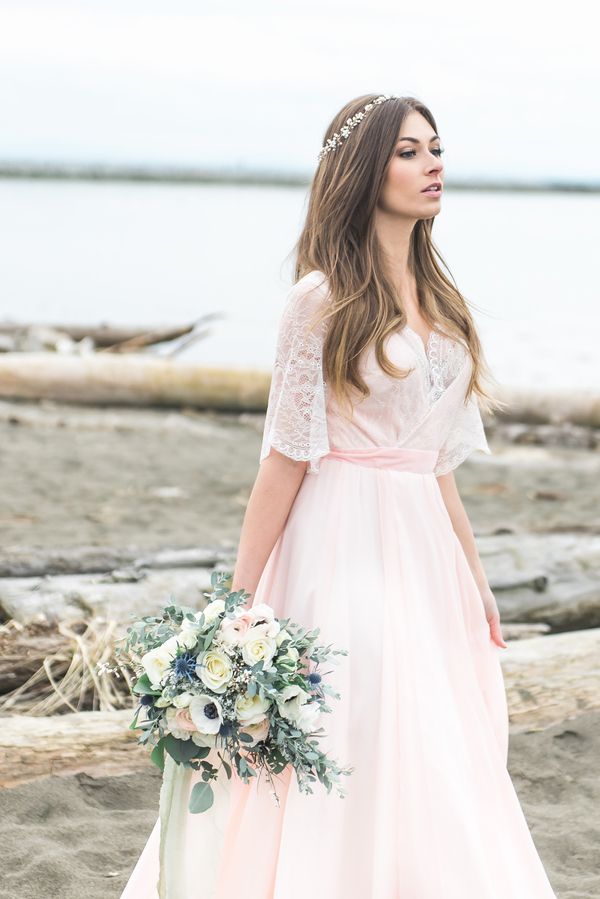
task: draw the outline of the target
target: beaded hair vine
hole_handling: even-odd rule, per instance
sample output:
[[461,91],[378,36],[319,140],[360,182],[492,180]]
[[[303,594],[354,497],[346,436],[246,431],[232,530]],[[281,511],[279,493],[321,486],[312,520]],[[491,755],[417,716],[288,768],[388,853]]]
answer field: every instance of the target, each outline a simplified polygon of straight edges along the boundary
[[328,153],[332,151],[348,137],[350,133],[375,106],[381,104],[387,100],[393,98],[398,98],[394,95],[381,95],[364,106],[362,111],[357,112],[353,117],[347,119],[344,125],[340,128],[340,132],[337,132],[330,138],[326,142],[319,152],[318,157],[319,162]]

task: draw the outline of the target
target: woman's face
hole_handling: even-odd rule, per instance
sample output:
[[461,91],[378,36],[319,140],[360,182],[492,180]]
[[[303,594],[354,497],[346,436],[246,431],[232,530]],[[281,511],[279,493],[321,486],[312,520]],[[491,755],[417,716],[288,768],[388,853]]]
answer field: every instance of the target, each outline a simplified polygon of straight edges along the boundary
[[[386,178],[378,200],[378,208],[383,212],[413,219],[429,219],[440,211],[441,204],[443,173],[443,164],[441,160],[441,141],[425,118],[419,112],[413,111],[407,115],[400,130],[393,157],[389,165]],[[440,183],[440,190],[424,192],[424,188],[435,182]]]

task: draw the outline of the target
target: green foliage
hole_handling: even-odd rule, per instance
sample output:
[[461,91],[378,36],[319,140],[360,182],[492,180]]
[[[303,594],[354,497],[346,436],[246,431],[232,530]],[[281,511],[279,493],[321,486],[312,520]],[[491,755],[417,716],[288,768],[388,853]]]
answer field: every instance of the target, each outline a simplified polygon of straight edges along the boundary
[[192,814],[201,813],[207,810],[213,805],[214,797],[214,793],[212,788],[208,783],[202,782],[197,782],[192,789],[189,800],[189,810]]

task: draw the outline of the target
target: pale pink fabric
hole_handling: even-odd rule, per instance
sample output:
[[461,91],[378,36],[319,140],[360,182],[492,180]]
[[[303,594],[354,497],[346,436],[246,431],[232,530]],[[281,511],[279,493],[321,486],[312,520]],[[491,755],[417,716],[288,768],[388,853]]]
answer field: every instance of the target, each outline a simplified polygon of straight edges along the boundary
[[[196,817],[180,810],[181,838],[168,848],[167,865],[179,884],[166,899],[489,899],[550,899],[554,896],[507,770],[508,714],[498,647],[491,640],[479,592],[445,507],[434,472],[441,454],[449,465],[475,448],[489,452],[476,408],[461,406],[465,367],[459,364],[440,395],[433,390],[434,374],[417,361],[419,336],[400,347],[400,335],[394,351],[410,359],[424,381],[412,383],[428,400],[419,421],[403,419],[392,405],[371,424],[366,411],[355,427],[342,432],[337,418],[329,434],[305,419],[305,412],[319,405],[311,391],[323,389],[312,373],[294,422],[291,398],[271,393],[269,439],[318,463],[302,483],[284,528],[271,553],[252,601],[271,603],[277,614],[321,630],[321,640],[349,650],[330,670],[329,681],[342,697],[322,719],[327,734],[321,745],[355,772],[343,782],[349,794],[343,799],[315,784],[312,796],[301,795],[289,768],[278,780],[279,809],[265,779],[245,785],[236,777],[218,794],[214,809]],[[157,899],[159,823],[156,824],[121,899]],[[375,375],[372,408],[394,397],[387,382]],[[285,403],[289,429],[286,440],[275,405]],[[335,450],[328,445],[332,432],[336,433]]]

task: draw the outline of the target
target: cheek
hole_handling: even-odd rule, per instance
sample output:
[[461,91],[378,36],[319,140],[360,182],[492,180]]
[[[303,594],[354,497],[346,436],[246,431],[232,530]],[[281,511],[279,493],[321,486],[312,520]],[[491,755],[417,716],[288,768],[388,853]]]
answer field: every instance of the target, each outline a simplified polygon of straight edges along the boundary
[[388,179],[391,185],[401,188],[409,185],[416,179],[416,173],[408,166],[402,162],[399,158],[395,157],[390,164],[388,171]]
[[392,160],[388,170],[384,186],[384,195],[387,201],[392,200],[405,193],[412,193],[414,188],[415,176],[407,167],[402,165],[396,160]]

